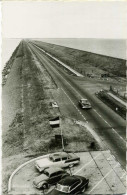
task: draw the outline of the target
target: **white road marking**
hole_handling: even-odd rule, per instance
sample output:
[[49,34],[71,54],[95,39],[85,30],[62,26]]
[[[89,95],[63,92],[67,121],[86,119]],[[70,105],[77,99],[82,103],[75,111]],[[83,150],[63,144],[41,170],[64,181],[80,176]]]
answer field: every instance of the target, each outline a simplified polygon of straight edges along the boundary
[[[81,99],[83,98],[80,93],[76,91],[76,90],[68,81],[64,79],[62,75],[55,69],[54,68],[53,66],[51,67],[55,70],[54,71],[58,72],[56,73],[59,74],[60,78],[61,76],[63,80],[68,83],[69,87],[70,85],[72,89],[79,95]],[[93,109],[103,120],[103,121],[111,127],[111,126],[99,113],[94,109]],[[113,128],[114,133],[116,133],[120,138],[121,139],[126,143],[126,142]],[[43,50],[39,48],[41,50],[44,52]],[[76,109],[77,109],[77,108],[75,105]],[[84,116],[82,117],[85,118]],[[86,120],[87,119],[85,119],[85,120]]]
[[93,159],[96,159],[99,155],[100,157],[101,153],[99,154],[89,162],[83,166],[78,170],[74,173],[74,175],[80,172],[83,168],[87,166],[93,161],[95,160]]
[[76,108],[79,113],[83,118],[86,122],[86,119],[82,114],[75,104],[73,102],[71,99],[64,90],[65,89],[61,88],[62,90],[71,102],[75,108]]
[[114,169],[119,165],[119,163],[117,163],[117,165],[113,167],[113,169],[112,169],[99,181],[92,189],[89,193],[90,193],[103,181],[113,170]]
[[127,173],[124,169],[124,173],[120,178],[122,179]]

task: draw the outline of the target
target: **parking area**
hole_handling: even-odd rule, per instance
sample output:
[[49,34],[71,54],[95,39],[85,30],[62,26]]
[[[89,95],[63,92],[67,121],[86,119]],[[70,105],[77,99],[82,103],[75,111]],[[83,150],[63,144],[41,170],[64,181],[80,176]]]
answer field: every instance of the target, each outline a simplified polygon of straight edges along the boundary
[[[116,194],[123,193],[123,195],[126,191],[126,174],[125,170],[123,170],[119,163],[115,160],[114,156],[111,155],[110,151],[106,150],[108,151],[101,151],[85,152],[77,153],[81,160],[80,159],[80,164],[71,168],[71,170],[72,174],[79,175],[83,176],[89,179],[89,186],[85,194]],[[14,174],[10,183],[11,186],[9,194],[43,194],[43,191],[41,190],[36,189],[33,185],[33,179],[41,174],[38,171],[35,167],[35,160],[32,161],[24,166],[23,166]],[[50,191],[53,187],[53,186],[49,189]],[[67,171],[70,172],[69,168]]]

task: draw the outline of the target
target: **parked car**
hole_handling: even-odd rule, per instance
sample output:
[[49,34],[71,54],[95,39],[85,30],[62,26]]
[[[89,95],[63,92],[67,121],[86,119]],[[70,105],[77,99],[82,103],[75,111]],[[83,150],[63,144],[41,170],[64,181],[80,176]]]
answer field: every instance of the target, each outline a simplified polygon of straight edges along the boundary
[[80,176],[75,175],[71,176],[67,176],[62,179],[58,182],[56,186],[52,191],[47,194],[50,195],[64,195],[66,194],[71,195],[80,194],[85,191],[88,187],[89,179],[85,179],[87,178]]
[[79,102],[79,106],[84,109],[88,109],[92,108],[90,102],[86,99],[80,99]]
[[67,172],[60,168],[56,168],[54,167],[52,168],[48,168],[44,170],[43,174],[42,174],[34,179],[33,183],[34,187],[38,188],[38,189],[42,188],[45,189],[49,187],[49,185],[51,185],[55,184],[62,178],[69,175]]
[[51,154],[50,153],[49,157],[37,160],[35,163],[36,168],[41,172],[44,171],[45,168],[48,168],[53,166],[55,167],[59,167],[61,168],[71,166],[69,165],[74,166],[76,163],[77,165],[80,161],[80,158],[74,153],[58,152],[57,153]]
[[51,102],[51,106],[55,108],[58,108],[59,107],[57,103],[58,102]]

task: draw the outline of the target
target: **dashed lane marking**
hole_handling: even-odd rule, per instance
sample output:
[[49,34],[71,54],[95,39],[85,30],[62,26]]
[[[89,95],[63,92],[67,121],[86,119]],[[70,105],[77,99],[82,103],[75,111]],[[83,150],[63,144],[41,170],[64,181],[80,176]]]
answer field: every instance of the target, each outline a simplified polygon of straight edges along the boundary
[[74,173],[74,175],[80,172],[83,168],[87,166],[99,156],[101,155],[101,153],[99,154],[89,162],[83,166],[78,170]]
[[73,105],[77,110],[81,116],[82,116],[85,121],[86,121],[86,118],[85,118],[77,107],[71,99],[64,90],[65,89],[61,88],[65,95],[66,95]]
[[110,170],[98,183],[93,187],[89,193],[90,193],[103,181],[113,170],[114,169],[120,164],[118,163],[117,162],[116,166],[112,167],[114,168]]
[[[76,90],[68,81],[64,79],[62,75],[52,66],[52,68],[53,68],[56,73],[57,71],[57,73],[64,81],[68,83],[68,84],[78,95],[79,96],[81,97],[79,98],[83,98],[80,93],[76,91]],[[99,113],[94,109],[93,109],[103,120],[103,121],[111,127],[111,126]],[[115,133],[121,138],[119,139],[122,139],[125,144],[127,142],[113,129],[112,129],[114,132]],[[76,110],[77,108],[79,112],[79,109],[75,106]],[[84,119],[85,117],[81,114]],[[41,50],[44,52],[43,50],[39,48]],[[68,94],[67,96],[69,97]],[[71,101],[72,103],[72,100]],[[86,120],[86,119],[85,118],[85,120]]]

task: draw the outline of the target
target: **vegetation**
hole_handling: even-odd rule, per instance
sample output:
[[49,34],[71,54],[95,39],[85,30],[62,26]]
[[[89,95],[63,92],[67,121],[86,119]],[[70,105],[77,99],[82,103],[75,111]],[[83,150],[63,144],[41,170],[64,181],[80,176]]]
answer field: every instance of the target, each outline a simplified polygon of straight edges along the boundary
[[121,104],[121,103],[117,101],[106,92],[108,91],[101,91],[97,94],[98,98],[99,98],[112,109],[125,119],[126,119],[126,107]]
[[[113,76],[126,77],[126,60],[110,57],[97,54],[80,50],[70,48],[53,44],[41,42],[39,41],[34,41],[34,42],[46,51],[60,60],[73,68],[78,71],[85,75],[88,73],[92,73],[92,71],[96,73],[97,73],[102,70],[110,74],[110,76]],[[97,72],[96,70],[97,68]]]
[[[55,145],[53,141],[56,134],[60,134],[61,130],[60,128],[52,129],[49,124],[49,119],[57,115],[61,115],[58,108],[54,110],[49,103],[55,100],[52,95],[52,91],[56,90],[56,86],[53,81],[51,77],[45,70],[42,65],[31,52],[28,46],[24,41],[18,48],[18,54],[16,51],[14,58],[15,60],[15,57],[22,58],[22,63],[20,63],[20,68],[18,63],[10,67],[19,70],[15,71],[12,75],[13,69],[10,75],[7,85],[4,85],[4,88],[9,87],[13,94],[15,91],[14,86],[15,78],[19,73],[19,81],[18,79],[15,81],[19,82],[17,95],[14,101],[19,101],[20,103],[18,108],[13,119],[10,124],[9,129],[6,130],[6,133],[3,133],[3,194],[7,194],[7,188],[8,180],[13,171],[21,164],[26,161],[33,157],[42,155],[47,153],[62,150],[61,145]],[[73,120],[61,116],[61,127],[63,131],[64,138],[66,139],[68,143],[65,148],[66,150],[71,151],[85,151],[96,150],[100,149],[100,147],[92,135],[88,132],[86,128],[75,124]],[[9,96],[7,89],[5,96]],[[90,144],[94,142],[94,144]]]

